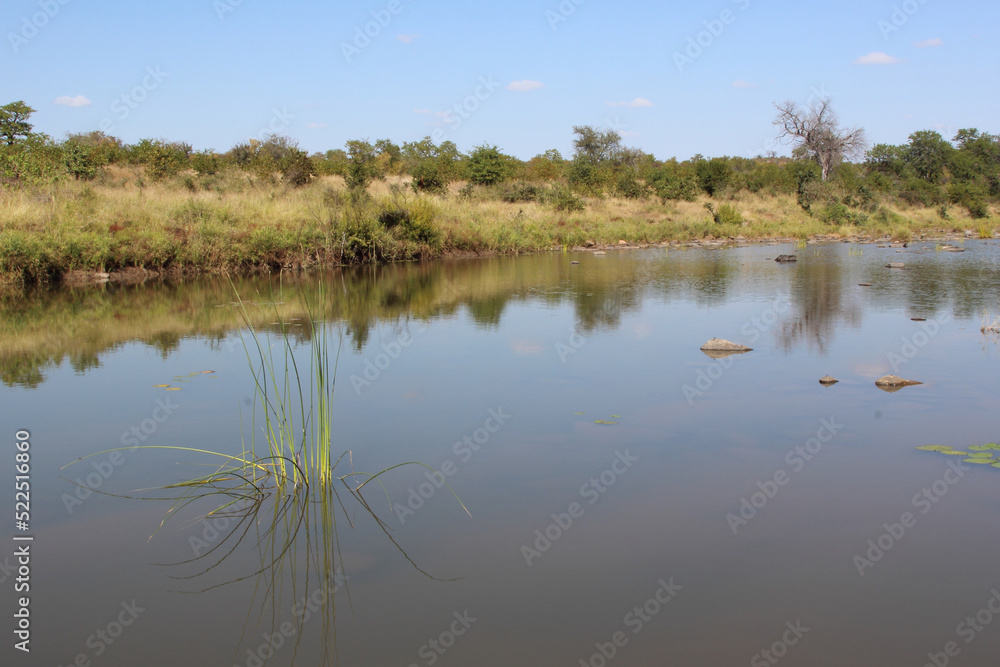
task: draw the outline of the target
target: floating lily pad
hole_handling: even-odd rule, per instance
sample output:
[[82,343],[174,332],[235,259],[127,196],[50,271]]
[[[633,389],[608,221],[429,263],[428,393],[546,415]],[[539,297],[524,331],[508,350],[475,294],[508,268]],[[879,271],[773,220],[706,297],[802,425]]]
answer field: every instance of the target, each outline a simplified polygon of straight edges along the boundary
[[583,415],[586,413],[582,412],[575,412],[574,415]]
[[152,386],[155,388],[166,388],[170,386],[171,385],[165,384],[157,384]]
[[611,415],[611,418],[619,418],[622,416],[620,415],[615,414]]
[[992,459],[994,455],[989,452],[977,452],[969,454],[969,458],[986,459]]
[[932,451],[944,453],[954,451],[954,450],[951,446],[939,445],[923,445],[915,448],[923,451]]
[[969,449],[975,451],[989,451],[993,450],[1000,451],[1000,446],[996,443],[985,443],[987,444],[969,446]]
[[618,422],[616,421],[600,420],[595,420],[594,424],[598,424],[609,425],[618,424]]
[[992,467],[1000,468],[1000,462],[997,462],[992,464]]
[[967,458],[962,461],[966,463],[981,464],[991,465],[994,463],[992,459],[972,458]]
[[213,370],[204,370],[206,371],[201,371],[200,374],[211,374],[216,372]]
[[164,389],[166,390],[164,391],[180,391],[181,389],[182,388],[174,387],[168,387]]

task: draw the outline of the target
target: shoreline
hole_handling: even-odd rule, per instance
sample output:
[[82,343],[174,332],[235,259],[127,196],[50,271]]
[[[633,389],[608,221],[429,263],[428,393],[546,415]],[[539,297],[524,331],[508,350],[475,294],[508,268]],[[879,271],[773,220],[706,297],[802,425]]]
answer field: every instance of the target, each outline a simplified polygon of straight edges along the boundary
[[[644,243],[625,243],[585,245],[563,248],[557,247],[509,252],[489,251],[446,251],[436,256],[392,262],[398,264],[434,262],[447,262],[563,252],[579,254],[664,248],[726,249],[767,245],[773,246],[804,243],[808,245],[840,243],[886,247],[906,247],[911,242],[940,243],[962,242],[968,240],[990,240],[942,229],[934,229],[921,233],[909,242],[896,241],[889,235],[877,238],[866,235],[852,237],[824,234],[812,235],[805,239],[787,236],[748,239],[744,238],[674,240]],[[313,271],[358,267],[363,265],[331,265],[324,266],[312,265],[307,267],[293,266],[274,269],[264,265],[235,270],[223,268],[190,266],[161,269],[150,269],[143,267],[130,267],[111,273],[79,269],[65,273],[58,282],[24,286],[26,288],[76,288],[109,284],[129,286],[222,275],[244,278],[256,276],[289,273],[301,277]],[[991,239],[1000,239],[1000,232],[995,232]]]
[[246,184],[242,190],[184,190],[171,183],[137,185],[135,181],[65,182],[48,188],[0,192],[0,291],[22,290],[34,286],[66,286],[110,282],[126,284],[203,275],[249,275],[416,261],[505,256],[554,251],[589,251],[650,247],[719,247],[737,244],[842,242],[865,243],[999,237],[1000,216],[974,220],[958,208],[944,210],[885,202],[861,220],[835,220],[803,210],[793,195],[744,192],[723,200],[701,195],[692,201],[603,197],[581,198],[582,208],[564,210],[543,201],[500,201],[487,189],[466,196],[467,188],[456,182],[444,196],[409,192],[402,182],[376,182],[358,198],[338,177],[329,177],[299,189]]

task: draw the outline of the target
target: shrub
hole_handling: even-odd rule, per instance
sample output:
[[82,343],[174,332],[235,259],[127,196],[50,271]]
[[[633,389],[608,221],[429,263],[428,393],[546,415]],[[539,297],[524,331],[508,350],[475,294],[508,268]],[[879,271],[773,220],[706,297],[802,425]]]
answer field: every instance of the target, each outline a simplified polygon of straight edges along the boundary
[[211,150],[202,150],[193,154],[191,158],[191,165],[199,174],[206,175],[214,175],[219,171],[221,164],[221,158]]
[[711,202],[704,203],[704,208],[712,214],[713,220],[716,224],[721,224],[738,225],[744,222],[742,215],[736,207],[726,204],[721,204],[717,210]]
[[475,148],[469,156],[467,168],[468,179],[472,184],[488,186],[496,185],[508,179],[512,171],[512,159],[500,152],[497,147],[484,144]]
[[516,182],[505,184],[497,190],[497,195],[500,200],[508,203],[531,202],[538,202],[544,199],[546,192],[545,187],[522,181],[516,181]]
[[634,171],[630,170],[625,170],[620,173],[617,178],[615,184],[615,194],[622,198],[631,199],[645,199],[649,194],[650,187],[638,179]]
[[732,169],[727,160],[722,158],[713,158],[710,160],[698,160],[695,167],[698,184],[710,197],[714,197],[716,193],[725,188],[732,176]]
[[64,160],[68,171],[76,180],[91,180],[95,178],[97,173],[97,168],[92,159],[92,155],[93,149],[76,142],[67,142],[63,148],[65,157]]
[[551,191],[550,200],[556,210],[568,212],[579,211],[584,210],[585,206],[584,201],[575,195],[570,188],[563,186],[557,186]]
[[436,160],[425,160],[416,165],[412,170],[412,187],[415,192],[424,192],[436,194],[445,194],[447,191],[447,178],[440,166]]

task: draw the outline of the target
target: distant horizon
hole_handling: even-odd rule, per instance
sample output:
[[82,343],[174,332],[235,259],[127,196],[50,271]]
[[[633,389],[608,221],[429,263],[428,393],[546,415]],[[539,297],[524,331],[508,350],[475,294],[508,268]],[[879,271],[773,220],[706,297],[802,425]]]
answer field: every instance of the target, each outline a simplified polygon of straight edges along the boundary
[[864,127],[869,144],[904,144],[911,133],[931,129],[950,141],[962,127],[997,133],[1000,92],[991,86],[1000,56],[978,29],[1000,23],[1000,7],[983,1],[956,6],[914,0],[871,4],[853,0],[830,7],[729,0],[712,7],[635,2],[612,6],[590,0],[514,1],[498,7],[448,2],[426,8],[406,0],[377,0],[348,8],[296,0],[274,8],[240,0],[180,0],[167,6],[146,7],[110,0],[98,6],[67,0],[12,0],[2,27],[8,68],[1,104],[21,99],[38,111],[32,118],[35,129],[61,141],[67,134],[102,130],[131,145],[144,138],[189,142],[194,148],[224,152],[239,142],[271,131],[293,138],[308,154],[342,148],[348,139],[454,142],[464,154],[485,142],[525,161],[552,148],[571,156],[574,124],[616,129],[626,144],[662,159],[728,156],[753,158],[771,151],[787,157],[791,147],[776,143],[774,103],[830,97],[842,125]]

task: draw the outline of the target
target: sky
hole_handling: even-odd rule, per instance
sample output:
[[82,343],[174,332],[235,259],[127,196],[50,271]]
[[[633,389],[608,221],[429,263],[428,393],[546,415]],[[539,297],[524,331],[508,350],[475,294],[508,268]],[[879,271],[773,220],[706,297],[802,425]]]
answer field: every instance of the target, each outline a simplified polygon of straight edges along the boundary
[[495,3],[418,0],[366,0],[350,3],[277,0],[7,0],[0,24],[0,104],[22,99],[38,111],[31,117],[36,130],[62,140],[66,134],[100,129],[131,144],[144,137],[188,142],[198,149],[225,151],[238,142],[275,132],[292,137],[309,153],[343,147],[348,139],[455,142],[463,152],[485,143],[526,160],[551,148],[571,156],[574,125],[618,130],[624,143],[659,157],[788,154],[789,146],[775,143],[774,104],[788,99],[803,105],[828,96],[844,127],[864,127],[870,143],[905,144],[910,133],[930,128],[950,139],[958,129],[973,127],[1000,134],[1000,49],[997,45],[1000,2],[952,0],[849,1],[808,3],[779,0],[716,0],[708,2],[573,0],[509,0]]

